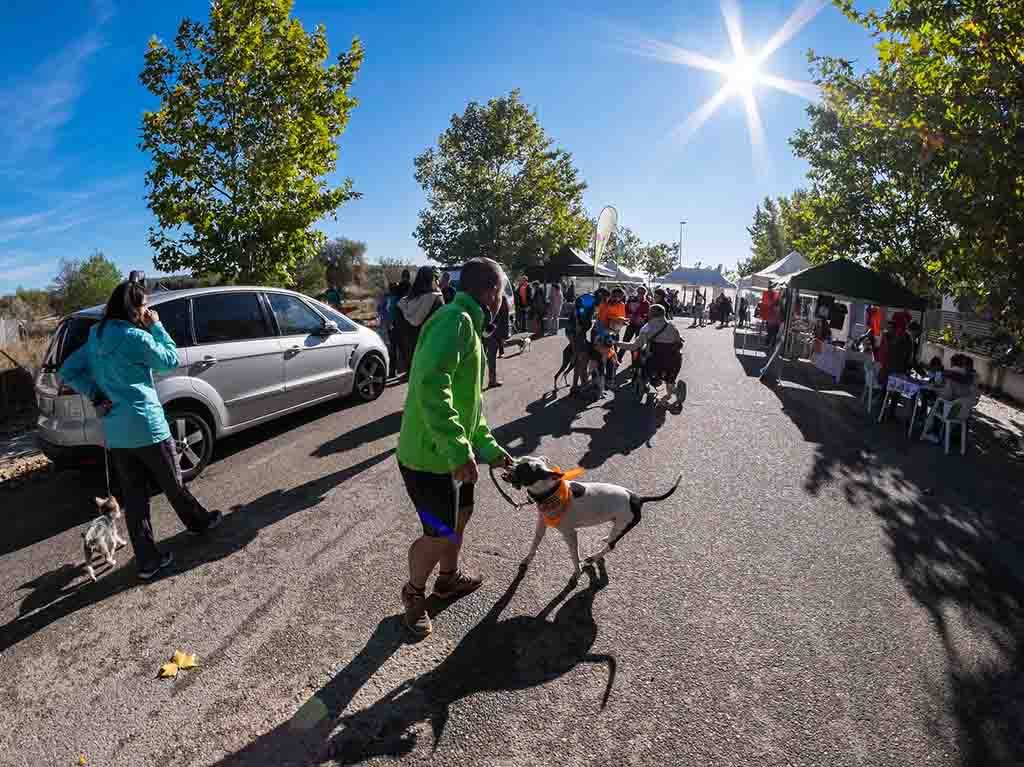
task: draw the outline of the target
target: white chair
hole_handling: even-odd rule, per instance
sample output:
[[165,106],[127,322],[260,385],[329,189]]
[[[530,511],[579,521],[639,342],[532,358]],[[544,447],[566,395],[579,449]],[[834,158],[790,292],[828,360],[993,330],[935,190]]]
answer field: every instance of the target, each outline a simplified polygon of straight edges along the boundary
[[968,427],[968,421],[973,410],[980,401],[980,393],[971,396],[953,400],[938,399],[931,409],[925,421],[925,425],[922,431],[921,440],[929,439],[929,431],[935,420],[940,421],[945,434],[944,442],[945,454],[949,455],[953,427],[959,426],[960,430],[961,456],[966,453]]
[[876,391],[884,394],[883,390],[879,382],[878,378],[880,367],[877,362],[870,360],[866,360],[864,364],[865,384],[861,399],[866,403],[867,414],[872,415]]

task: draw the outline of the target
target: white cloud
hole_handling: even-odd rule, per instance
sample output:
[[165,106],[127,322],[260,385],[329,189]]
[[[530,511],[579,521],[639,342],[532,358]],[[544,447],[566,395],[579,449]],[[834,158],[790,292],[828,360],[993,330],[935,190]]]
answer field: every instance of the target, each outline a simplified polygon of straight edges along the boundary
[[[86,33],[72,41],[62,50],[38,66],[31,75],[0,91],[0,113],[4,116],[0,124],[0,166],[13,166],[29,152],[35,150],[45,151],[52,147],[57,133],[73,116],[76,104],[85,89],[85,73],[89,61],[105,45],[102,35],[102,27],[113,15],[113,5],[106,0],[92,2],[90,27]],[[13,171],[5,169],[5,173],[17,172],[16,166]]]

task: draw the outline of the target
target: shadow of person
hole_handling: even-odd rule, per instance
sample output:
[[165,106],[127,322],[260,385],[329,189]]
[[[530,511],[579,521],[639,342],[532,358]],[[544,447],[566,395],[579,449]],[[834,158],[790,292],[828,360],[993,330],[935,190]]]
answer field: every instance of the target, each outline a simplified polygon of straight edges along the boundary
[[493,428],[492,433],[497,441],[512,453],[518,456],[535,454],[543,438],[556,438],[568,435],[574,431],[573,424],[581,415],[583,411],[580,401],[568,396],[558,399],[550,392],[546,392],[542,397],[526,406],[527,415]]
[[[280,767],[307,765],[323,748],[337,724],[338,719],[361,689],[409,638],[400,615],[392,615],[381,620],[364,647],[342,670],[312,697],[308,699],[290,719],[243,748],[219,761],[216,767],[240,767],[256,764],[274,765]],[[431,596],[427,601],[427,612],[434,618],[454,602]]]
[[589,585],[562,605],[553,621],[547,618],[574,589],[568,585],[536,616],[518,616],[500,621],[500,615],[512,599],[527,570],[521,568],[503,596],[442,663],[433,670],[398,686],[369,708],[342,718],[342,728],[320,756],[350,765],[377,756],[397,758],[412,752],[418,736],[408,731],[420,722],[428,721],[432,729],[435,750],[441,740],[453,703],[481,692],[527,689],[555,680],[582,663],[608,664],[609,674],[600,706],[606,706],[614,683],[617,667],[614,657],[590,652],[598,633],[593,614],[594,596],[609,583],[603,563],[599,563],[597,571],[588,566]]
[[[256,538],[262,530],[296,513],[317,506],[330,491],[368,469],[390,458],[395,451],[390,449],[358,463],[285,491],[275,490],[244,506],[235,507],[214,534],[197,540],[183,530],[172,537],[159,542],[160,548],[174,552],[175,561],[166,578],[226,557],[244,548]],[[0,627],[0,653],[5,651],[56,621],[99,602],[140,585],[134,566],[121,567],[92,583],[70,587],[74,572],[82,572],[78,567],[67,564],[23,586],[33,589],[23,600],[17,617]],[[119,557],[127,560],[130,551],[126,548],[119,551]]]
[[665,407],[645,405],[635,398],[631,391],[621,390],[615,398],[604,406],[605,413],[603,426],[595,428],[581,428],[576,431],[592,435],[586,451],[576,463],[585,469],[595,469],[615,455],[628,455],[642,447],[650,447],[652,439],[665,422],[667,415]]
[[396,411],[350,431],[346,432],[323,444],[312,453],[312,457],[324,457],[348,451],[398,433],[401,427],[402,411]]

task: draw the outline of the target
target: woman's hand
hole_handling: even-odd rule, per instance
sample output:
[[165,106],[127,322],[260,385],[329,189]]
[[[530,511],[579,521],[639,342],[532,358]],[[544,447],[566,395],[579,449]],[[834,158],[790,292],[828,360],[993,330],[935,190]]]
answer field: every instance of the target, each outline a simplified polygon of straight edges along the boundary
[[142,314],[141,319],[143,326],[148,329],[160,321],[158,313],[154,309],[147,308]]

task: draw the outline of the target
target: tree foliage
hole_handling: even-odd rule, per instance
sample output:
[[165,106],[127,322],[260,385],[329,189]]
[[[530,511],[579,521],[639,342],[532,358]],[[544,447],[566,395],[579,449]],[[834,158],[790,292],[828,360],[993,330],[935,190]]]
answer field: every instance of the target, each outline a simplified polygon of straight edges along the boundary
[[[855,177],[874,169],[876,185],[868,187],[873,202],[893,206],[897,222],[890,225],[880,209],[877,222],[860,220],[852,233],[841,235],[854,241],[861,253],[901,271],[911,271],[916,260],[918,272],[940,291],[971,297],[989,305],[1006,325],[1024,333],[1024,310],[1020,286],[1024,284],[1024,110],[1024,13],[1017,0],[892,0],[885,12],[858,12],[851,0],[836,0],[847,15],[879,37],[876,67],[858,75],[847,62],[828,58],[816,59],[821,85],[840,129],[853,135],[843,142],[867,152],[868,166],[850,171]],[[826,196],[824,200],[833,210],[849,211],[847,202]],[[821,155],[849,164],[847,151],[822,151]],[[841,192],[845,185],[821,183],[823,191]]]
[[323,177],[336,169],[339,137],[356,102],[347,92],[364,58],[358,39],[329,66],[325,66],[329,49],[323,26],[308,34],[290,14],[293,0],[214,0],[208,25],[185,18],[171,47],[154,38],[150,40],[140,81],[160,102],[159,109],[143,114],[141,148],[152,156],[152,168],[146,173],[148,203],[159,224],[148,232],[158,270],[172,271],[185,268],[201,274],[219,273],[229,280],[286,283],[296,262],[318,251],[324,236],[311,227],[318,219],[334,215],[343,203],[355,197],[350,179],[333,188]]
[[427,194],[427,206],[420,213],[414,236],[429,258],[446,265],[457,265],[472,257],[483,256],[494,258],[515,272],[541,262],[549,254],[566,244],[584,248],[590,230],[581,199],[585,186],[567,151],[554,147],[532,111],[522,102],[518,89],[507,96],[493,99],[484,105],[472,101],[462,115],[453,115],[449,128],[441,134],[436,147],[429,148],[415,159],[415,178]]
[[291,280],[289,285],[292,289],[310,296],[318,296],[324,293],[328,286],[326,265],[319,254],[302,256],[297,262],[291,271]]
[[810,232],[811,224],[805,213],[811,197],[805,190],[797,190],[790,196],[781,196],[774,199],[766,196],[762,202],[756,206],[752,223],[747,229],[751,239],[751,256],[737,264],[737,272],[741,277],[756,273],[783,258],[795,249],[806,255],[802,249]]
[[84,308],[106,303],[115,287],[124,279],[118,267],[104,256],[102,252],[96,251],[87,260],[62,260],[52,290],[59,304],[62,313],[67,314]]
[[643,248],[640,269],[651,278],[656,278],[664,275],[671,271],[677,266],[679,248],[678,243],[650,243]]
[[367,279],[366,243],[345,238],[339,238],[328,242],[321,248],[320,259],[325,264],[327,280],[329,284],[337,286],[364,285]]
[[[621,267],[632,270],[642,269],[644,257],[644,244],[636,233],[627,227],[620,227],[612,233],[605,247],[602,260],[614,263]],[[596,228],[596,221],[592,221],[592,230]]]

